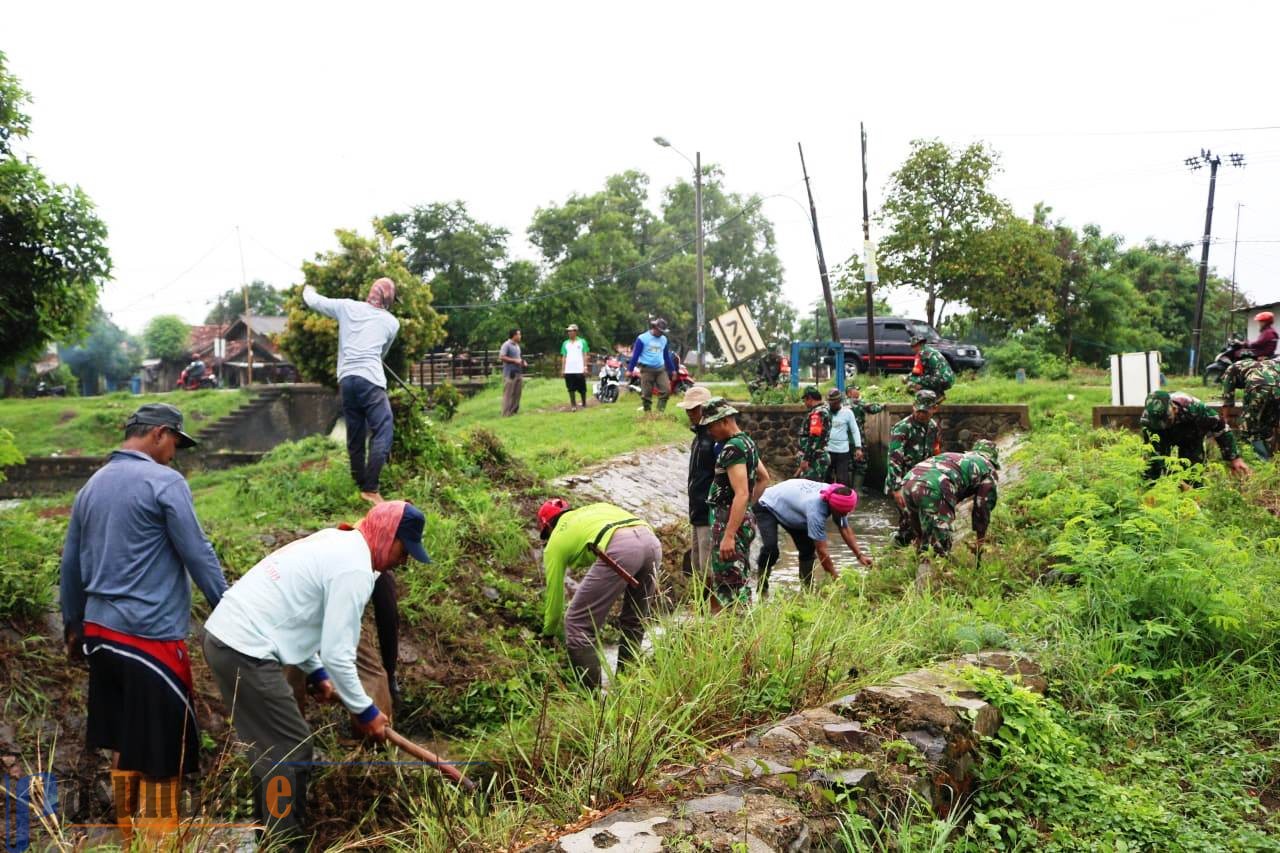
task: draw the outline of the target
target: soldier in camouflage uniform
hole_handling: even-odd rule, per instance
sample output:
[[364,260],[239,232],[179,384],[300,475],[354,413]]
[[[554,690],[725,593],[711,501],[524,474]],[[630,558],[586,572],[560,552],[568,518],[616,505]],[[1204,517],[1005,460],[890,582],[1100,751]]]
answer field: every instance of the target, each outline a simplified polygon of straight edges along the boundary
[[794,477],[826,482],[830,467],[830,457],[827,451],[832,425],[832,415],[817,387],[809,386],[804,391],[803,400],[809,411],[802,421],[799,437],[798,467]]
[[937,395],[939,404],[944,399],[946,391],[951,388],[955,380],[954,372],[944,356],[937,350],[927,344],[927,337],[916,333],[910,342],[917,355],[910,375],[903,379],[908,385],[908,390],[913,393],[920,390],[931,390]]
[[707,498],[710,514],[712,552],[710,562],[713,613],[738,603],[749,603],[752,595],[748,583],[750,546],[756,535],[756,522],[750,507],[769,484],[769,475],[762,462],[755,442],[737,426],[735,418],[737,411],[721,398],[713,398],[704,405],[700,424],[706,426],[712,438],[722,446],[716,460],[714,478]]
[[[866,416],[870,414],[876,414],[884,410],[884,406],[878,403],[867,403],[860,399],[860,389],[858,385],[853,384],[848,387],[846,398],[846,406],[853,414],[865,447],[867,441],[865,428]],[[863,449],[855,451],[852,463],[852,486],[855,491],[860,492],[867,472],[868,466],[867,458]]]
[[1180,392],[1172,393],[1161,390],[1151,392],[1146,399],[1140,422],[1144,439],[1154,446],[1145,478],[1156,479],[1166,471],[1164,458],[1176,453],[1191,463],[1203,463],[1205,459],[1204,439],[1211,435],[1220,448],[1224,460],[1228,462],[1233,472],[1244,474],[1250,473],[1250,469],[1241,457],[1236,437],[1220,413],[1191,395]]
[[1243,388],[1243,434],[1261,458],[1268,461],[1271,457],[1271,442],[1280,419],[1280,365],[1271,360],[1256,360],[1247,358],[1231,364],[1223,374],[1223,417],[1226,418],[1226,409],[1234,406],[1236,390]]
[[968,498],[973,497],[972,528],[976,536],[975,550],[982,548],[992,513],[997,501],[998,452],[994,442],[986,439],[977,441],[970,452],[939,454],[913,467],[907,476],[902,489],[911,523],[911,533],[918,550],[928,547],[942,556],[950,552],[952,542],[954,517],[958,504]]
[[909,544],[912,539],[910,518],[906,511],[902,488],[905,477],[912,467],[940,451],[940,427],[932,416],[937,407],[937,397],[931,390],[916,391],[912,414],[902,419],[892,427],[889,439],[888,462],[885,483],[885,493],[893,498],[900,511],[899,525],[893,541],[900,547]]

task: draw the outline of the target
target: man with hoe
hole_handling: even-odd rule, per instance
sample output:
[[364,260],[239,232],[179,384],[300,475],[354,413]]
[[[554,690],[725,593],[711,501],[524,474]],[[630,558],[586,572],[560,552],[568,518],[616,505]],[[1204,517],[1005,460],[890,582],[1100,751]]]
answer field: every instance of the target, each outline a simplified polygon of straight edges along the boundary
[[67,652],[73,662],[87,655],[89,672],[87,747],[112,750],[112,791],[118,825],[128,845],[136,824],[152,847],[158,847],[164,834],[177,828],[178,791],[182,775],[198,771],[199,738],[186,637],[190,628],[191,578],[214,608],[222,599],[227,585],[218,560],[197,519],[190,490],[183,476],[169,466],[178,449],[197,444],[184,430],[181,411],[161,402],[142,406],[126,420],[123,444],[87,482],[74,499],[60,566],[60,600]]
[[562,343],[560,351],[562,358],[562,372],[570,400],[570,410],[575,408],[575,393],[580,397],[582,409],[586,407],[586,373],[589,369],[589,346],[587,340],[579,335],[579,327],[575,324],[571,324],[566,328],[567,337]]
[[313,310],[338,322],[338,352],[337,371],[351,472],[363,498],[374,503],[381,502],[380,474],[390,452],[394,426],[382,362],[398,334],[399,322],[390,312],[396,293],[395,283],[389,278],[382,277],[372,283],[366,301],[327,298],[321,295],[310,284],[303,288],[304,303]]
[[954,518],[957,506],[966,499],[973,498],[971,521],[975,536],[974,549],[977,554],[984,543],[992,512],[997,504],[998,451],[993,441],[983,439],[976,442],[970,452],[939,454],[914,466],[908,474],[901,489],[904,499],[905,512],[910,520],[911,537],[918,550],[928,547],[940,555],[948,554],[952,546]]
[[754,514],[762,545],[757,564],[757,590],[763,598],[767,594],[770,573],[779,558],[778,531],[779,525],[790,535],[799,552],[799,577],[804,588],[810,587],[815,556],[834,580],[838,575],[827,545],[827,519],[833,519],[845,544],[864,567],[872,565],[869,556],[861,549],[848,521],[848,515],[857,507],[857,495],[849,487],[838,484],[824,484],[805,479],[790,479],[767,488],[755,504]]
[[1166,469],[1165,459],[1175,453],[1193,464],[1205,462],[1205,438],[1212,436],[1218,445],[1223,457],[1233,472],[1242,475],[1250,474],[1251,470],[1241,457],[1236,436],[1220,413],[1198,399],[1186,393],[1157,390],[1147,396],[1140,421],[1144,440],[1153,446],[1145,479],[1155,479],[1163,475]]
[[737,411],[722,398],[713,398],[703,405],[700,423],[706,426],[711,437],[721,448],[717,456],[713,480],[707,499],[711,512],[711,580],[713,596],[710,601],[712,613],[739,603],[749,603],[751,595],[748,583],[750,546],[756,535],[755,519],[750,507],[769,484],[769,474],[761,459],[757,445],[736,423]]
[[892,497],[900,512],[899,526],[894,538],[894,543],[899,546],[906,546],[912,539],[910,518],[907,511],[902,488],[906,475],[914,466],[940,451],[940,426],[932,417],[937,408],[938,399],[934,391],[922,390],[916,392],[912,413],[895,424],[890,431],[887,468],[885,482],[885,493]]
[[307,786],[313,754],[311,735],[283,669],[293,665],[305,672],[309,692],[318,702],[342,701],[357,731],[379,742],[387,739],[389,720],[367,694],[357,672],[357,646],[360,640],[362,616],[380,574],[405,563],[409,555],[421,562],[430,562],[421,542],[426,519],[416,507],[401,500],[378,503],[355,525],[324,529],[275,551],[256,564],[228,590],[207,621],[203,649],[239,740],[247,744],[254,785],[254,812],[270,839],[302,850],[307,844]]
[[650,321],[650,329],[636,338],[628,365],[628,372],[640,379],[643,411],[651,411],[651,400],[656,386],[659,395],[658,412],[664,411],[671,391],[671,376],[678,370],[666,336],[667,324],[663,318],[655,318]]
[[688,477],[689,520],[692,527],[691,570],[693,575],[705,585],[710,585],[708,573],[711,556],[711,529],[710,510],[707,500],[712,482],[715,476],[716,458],[716,441],[711,437],[708,426],[702,422],[703,408],[712,396],[708,387],[694,384],[685,394],[678,406],[686,411],[694,437],[691,444]]
[[800,425],[799,439],[798,466],[794,476],[813,480],[819,482],[826,482],[831,463],[827,449],[830,439],[832,420],[831,411],[823,401],[821,392],[814,386],[808,386],[803,393],[803,402],[808,410]]
[[945,393],[953,386],[955,379],[954,372],[944,356],[936,349],[928,345],[928,336],[916,332],[910,339],[910,343],[916,355],[911,372],[904,380],[910,392],[914,393],[920,390],[928,390],[935,393],[939,404],[945,397]]
[[[622,635],[616,666],[619,674],[638,656],[644,633],[643,619],[648,615],[656,587],[656,573],[662,559],[662,546],[650,525],[618,506],[601,502],[574,509],[562,498],[552,498],[543,503],[537,514],[540,535],[545,542],[543,560],[547,581],[543,636],[558,637],[563,634],[572,667],[579,680],[592,691],[601,687],[599,633],[616,599],[624,598],[619,619]],[[566,612],[564,604],[565,573],[568,568],[589,568],[579,584]]]

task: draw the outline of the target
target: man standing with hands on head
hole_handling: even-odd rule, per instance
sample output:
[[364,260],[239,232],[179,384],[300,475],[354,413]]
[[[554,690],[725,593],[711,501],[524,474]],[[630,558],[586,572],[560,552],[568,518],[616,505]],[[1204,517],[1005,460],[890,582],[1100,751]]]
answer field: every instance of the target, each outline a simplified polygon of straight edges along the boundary
[[586,384],[585,375],[589,367],[589,347],[586,339],[579,336],[579,327],[575,324],[570,324],[566,330],[568,337],[561,344],[562,372],[570,399],[570,408],[574,410],[575,392],[581,397],[582,408],[586,408]]
[[[398,334],[399,322],[389,311],[396,298],[395,284],[390,278],[382,277],[372,283],[366,302],[347,299],[333,299],[321,295],[310,285],[304,287],[302,296],[306,306],[338,322],[338,356],[337,371],[351,472],[363,498],[373,503],[381,502],[380,474],[391,450],[394,424],[382,362]],[[369,440],[366,459],[366,436]]]
[[503,386],[502,417],[508,417],[517,414],[519,410],[523,378],[522,370],[528,363],[522,358],[520,345],[522,334],[519,328],[510,329],[509,338],[502,344],[499,353],[499,358],[502,363]]
[[183,475],[169,466],[178,449],[197,444],[184,430],[181,411],[161,402],[143,405],[126,420],[124,442],[75,496],[60,566],[60,601],[68,656],[74,661],[87,654],[89,663],[87,747],[112,750],[112,786],[117,823],[128,845],[136,823],[154,848],[161,844],[161,835],[177,828],[177,794],[182,775],[198,771],[199,736],[186,638],[190,628],[191,596],[190,576],[213,607],[218,605],[227,587],[219,562],[195,515],[192,495]]

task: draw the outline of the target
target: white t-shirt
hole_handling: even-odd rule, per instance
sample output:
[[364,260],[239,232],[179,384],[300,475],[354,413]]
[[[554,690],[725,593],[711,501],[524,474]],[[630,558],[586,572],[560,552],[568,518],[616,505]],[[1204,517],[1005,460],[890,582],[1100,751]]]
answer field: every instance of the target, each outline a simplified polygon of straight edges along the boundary
[[358,715],[373,704],[360,683],[356,665],[356,652],[360,637],[362,617],[376,579],[369,547],[360,531],[329,528],[294,542],[265,557],[229,588],[205,623],[206,630],[229,647],[249,657],[274,660],[285,665],[295,665],[309,674],[323,665],[346,709]]
[[587,350],[586,338],[579,337],[575,340],[566,339],[562,342],[561,353],[565,360],[563,373],[568,374],[580,374],[585,372],[584,354]]

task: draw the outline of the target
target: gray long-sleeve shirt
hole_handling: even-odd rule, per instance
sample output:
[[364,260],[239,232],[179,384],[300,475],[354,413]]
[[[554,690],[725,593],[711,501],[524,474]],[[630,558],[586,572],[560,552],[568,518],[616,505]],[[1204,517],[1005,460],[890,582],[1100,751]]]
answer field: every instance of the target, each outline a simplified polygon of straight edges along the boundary
[[358,376],[381,388],[387,387],[382,361],[398,334],[399,322],[393,314],[369,303],[348,299],[324,297],[308,284],[303,291],[303,300],[311,309],[338,321],[338,352],[337,375],[339,381],[348,376]]
[[212,607],[217,605],[227,587],[218,559],[197,520],[189,487],[180,472],[160,464],[142,452],[117,449],[77,494],[72,510],[60,567],[61,606],[64,626],[77,629],[85,620],[141,638],[160,640],[185,639],[190,629],[191,591],[188,572]]

